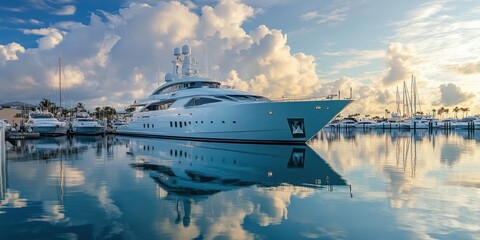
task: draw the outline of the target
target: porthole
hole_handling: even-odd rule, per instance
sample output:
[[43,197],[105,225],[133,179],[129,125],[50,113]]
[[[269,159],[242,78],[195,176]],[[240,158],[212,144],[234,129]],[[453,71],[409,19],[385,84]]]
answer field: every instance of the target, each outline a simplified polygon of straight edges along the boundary
[[175,128],[177,128],[177,122],[175,122]]
[[179,122],[179,127],[182,128],[182,122]]
[[222,123],[225,123],[225,121],[222,121]]
[[173,123],[174,122],[170,121],[170,127],[173,127]]

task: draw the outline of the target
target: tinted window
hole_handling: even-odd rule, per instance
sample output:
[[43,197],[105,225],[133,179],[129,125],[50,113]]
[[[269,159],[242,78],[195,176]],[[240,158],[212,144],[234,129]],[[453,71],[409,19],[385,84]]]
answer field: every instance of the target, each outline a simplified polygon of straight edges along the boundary
[[150,104],[141,111],[143,112],[150,111],[165,110],[169,108],[175,102],[171,100],[169,101],[158,102]]
[[221,100],[209,98],[194,98],[190,100],[185,106],[186,107],[198,106],[211,103],[217,102],[221,102]]

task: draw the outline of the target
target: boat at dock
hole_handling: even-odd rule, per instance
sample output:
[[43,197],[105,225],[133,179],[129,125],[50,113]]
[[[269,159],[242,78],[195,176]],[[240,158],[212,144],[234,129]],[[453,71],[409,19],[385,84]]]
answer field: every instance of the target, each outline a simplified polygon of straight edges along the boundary
[[71,124],[71,127],[72,133],[82,135],[98,135],[104,133],[105,127],[96,120],[91,117],[86,112],[82,112],[80,113],[76,113],[73,120]]
[[62,122],[55,118],[52,113],[46,112],[33,112],[29,114],[28,120],[25,124],[25,130],[30,133],[39,133],[40,135],[51,136],[65,135],[68,130],[68,125],[66,122]]
[[373,128],[377,122],[375,120],[368,118],[362,118],[355,123],[355,127],[357,128],[364,129],[369,128]]
[[165,84],[154,90],[152,94],[145,99],[136,102],[131,106],[139,108],[132,115],[127,124],[118,127],[116,132],[121,134],[180,139],[189,139],[213,141],[272,143],[304,143],[315,135],[332,119],[353,100],[312,99],[302,100],[288,100],[274,101],[260,95],[228,88],[222,88],[221,83],[207,78],[198,77],[196,70],[192,69],[191,51],[189,45],[184,45],[181,52],[179,48],[174,49],[173,72],[165,74]]

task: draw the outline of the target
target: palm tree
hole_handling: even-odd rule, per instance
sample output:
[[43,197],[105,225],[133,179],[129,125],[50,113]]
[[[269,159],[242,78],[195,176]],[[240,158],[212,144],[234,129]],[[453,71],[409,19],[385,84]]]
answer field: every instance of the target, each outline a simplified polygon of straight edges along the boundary
[[436,109],[434,108],[433,107],[432,112],[433,117],[435,117]]
[[44,99],[39,102],[39,106],[42,111],[47,110],[49,111],[52,106],[53,103],[51,101],[47,99]]
[[105,114],[107,118],[110,119],[112,118],[115,113],[116,115],[116,110],[113,108],[109,106],[105,106],[107,107],[104,107],[102,111],[104,112],[104,116]]
[[85,105],[83,103],[79,102],[79,104],[78,102],[75,108],[74,106],[74,111],[77,112],[87,111],[86,110]]
[[96,107],[95,110],[95,112],[96,118],[100,119],[98,118],[100,118],[101,108],[100,107]]
[[457,105],[453,110],[453,112],[455,113],[455,117],[457,120],[458,116],[458,113],[460,109]]
[[437,112],[439,116],[440,115],[443,119],[443,113],[445,112],[445,108],[444,107],[440,107]]
[[469,111],[470,111],[469,107],[465,107],[467,108],[464,108],[464,112],[467,113],[463,116],[466,117],[467,116]]

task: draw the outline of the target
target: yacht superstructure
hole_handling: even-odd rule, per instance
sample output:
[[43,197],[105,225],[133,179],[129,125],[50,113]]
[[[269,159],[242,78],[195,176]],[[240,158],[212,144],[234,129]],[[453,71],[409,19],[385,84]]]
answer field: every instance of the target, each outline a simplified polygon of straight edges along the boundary
[[132,135],[153,136],[165,138],[206,140],[211,141],[284,143],[290,143],[294,142],[303,143],[310,139],[344,108],[353,100],[319,100],[273,101],[261,96],[251,93],[228,88],[222,88],[220,82],[205,78],[198,77],[196,70],[192,69],[191,51],[189,45],[183,45],[181,52],[179,48],[174,49],[173,73],[167,73],[165,77],[166,83],[154,90],[150,96],[133,105],[140,108],[135,111],[127,124],[117,128],[117,133]]

